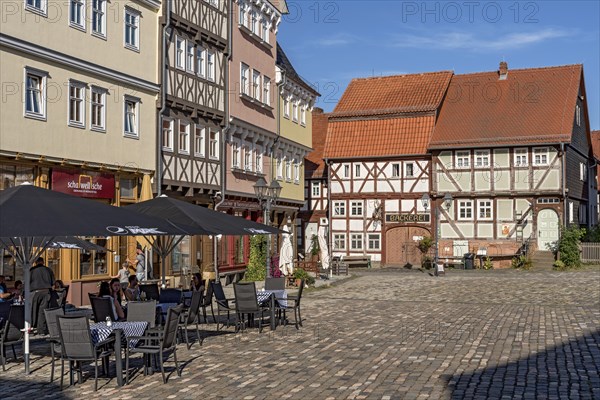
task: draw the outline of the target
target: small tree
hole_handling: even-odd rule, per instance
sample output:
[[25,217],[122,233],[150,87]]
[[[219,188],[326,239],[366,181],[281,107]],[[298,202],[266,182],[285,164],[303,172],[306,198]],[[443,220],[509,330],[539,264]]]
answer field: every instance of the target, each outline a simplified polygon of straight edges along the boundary
[[557,244],[559,259],[563,263],[566,268],[577,268],[581,266],[580,249],[580,244],[581,240],[585,235],[586,230],[575,226],[571,226],[567,228],[561,226],[561,236]]
[[310,253],[313,256],[318,256],[320,251],[319,241],[318,240],[318,236],[314,234],[311,236]]
[[417,248],[421,251],[422,255],[422,259],[421,264],[422,266],[428,269],[431,267],[432,263],[431,256],[430,258],[427,254],[431,248],[434,244],[432,237],[426,236],[418,242]]
[[247,281],[260,281],[265,279],[266,275],[266,271],[267,243],[265,235],[254,235],[250,237],[250,253],[249,260],[244,278]]

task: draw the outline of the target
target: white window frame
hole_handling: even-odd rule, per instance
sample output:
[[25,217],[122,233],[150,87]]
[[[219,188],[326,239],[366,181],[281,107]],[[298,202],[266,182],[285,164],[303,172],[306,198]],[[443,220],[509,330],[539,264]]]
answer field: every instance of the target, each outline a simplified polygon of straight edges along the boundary
[[[178,153],[183,154],[190,154],[190,137],[191,123],[187,122],[188,121],[179,120],[178,129]],[[181,128],[184,127],[184,129]]]
[[34,13],[47,17],[47,0],[24,0],[25,9]]
[[345,217],[346,215],[346,202],[344,201],[334,201],[333,204],[333,216],[336,217]]
[[[220,142],[220,135],[219,131],[209,127],[208,129],[209,147],[209,158],[213,160],[219,160],[220,156],[219,144]],[[214,133],[214,138],[212,137]]]
[[457,219],[460,220],[473,220],[473,201],[471,200],[457,200],[458,207],[457,212]]
[[206,56],[206,79],[210,80],[211,81],[215,81],[215,53],[211,51],[207,51]]
[[260,36],[263,42],[269,44],[270,40],[269,36],[270,26],[266,18],[262,18],[261,23],[261,31]]
[[286,157],[285,162],[285,180],[289,182],[292,178],[291,173],[292,175],[292,170],[291,166],[292,164],[292,160]]
[[[173,142],[174,138],[174,120],[170,118],[163,118],[162,135],[162,150],[171,152],[174,150],[174,146]],[[168,128],[165,128],[164,124],[168,124]]]
[[191,41],[187,40],[185,48],[186,49],[185,60],[185,67],[186,71],[190,73],[194,73],[195,68],[196,58],[194,53],[195,49],[195,44]]
[[276,167],[277,179],[282,180],[283,178],[283,161],[281,156],[279,155],[276,160]]
[[249,146],[245,146],[243,147],[244,157],[244,170],[248,171],[252,171],[253,167],[252,164],[253,156],[251,148]]
[[206,76],[206,49],[200,46],[199,45],[196,49],[196,71],[197,75],[203,78],[207,77]]
[[[86,118],[85,119],[86,113],[85,108],[86,94],[87,84],[82,82],[73,80],[69,80],[68,93],[68,109],[67,111],[68,125],[72,127],[85,128]],[[80,118],[79,120],[75,119],[71,119],[73,107],[77,108]],[[72,89],[80,89],[79,96],[75,97],[72,96]]]
[[[69,0],[69,26],[73,27],[80,30],[86,31],[86,10],[87,6],[86,4],[86,0]],[[78,9],[77,13],[73,12]]]
[[400,165],[399,163],[395,163],[390,166],[392,166],[392,170],[391,174],[392,178],[400,178],[401,176],[401,170]]
[[490,163],[490,151],[488,150],[475,150],[474,161],[474,167],[477,168],[489,168],[491,164]]
[[[95,86],[91,86],[90,95],[90,129],[95,131],[106,132],[106,96],[108,90],[100,87]],[[97,114],[97,108],[100,108],[100,124],[94,124],[95,115]],[[94,100],[95,95],[99,95],[99,102]]]
[[176,68],[183,70],[185,70],[186,43],[185,39],[180,36],[176,35],[175,46],[175,58]]
[[467,151],[456,151],[455,154],[455,168],[465,169],[470,168],[470,155],[471,157],[470,151],[466,150]]
[[194,155],[198,157],[205,157],[206,141],[206,127],[199,124],[195,124],[194,129]]
[[569,223],[574,223],[575,219],[574,212],[574,203],[573,201],[569,201],[568,204],[569,209],[569,213],[568,220],[569,218]]
[[576,113],[575,111],[576,119],[576,124],[578,127],[581,126],[581,106],[578,104],[576,104]]
[[286,94],[288,93],[284,93],[283,98],[283,104],[284,118],[289,119],[290,117],[290,100],[289,95]]
[[355,164],[354,165],[354,177],[356,178],[360,178],[361,176],[361,164],[357,164],[359,163]]
[[333,250],[346,250],[346,233],[334,233],[333,236]]
[[312,198],[320,198],[321,194],[321,191],[320,182],[316,181],[317,182],[311,182],[311,188]]
[[306,113],[307,109],[306,105],[302,105],[300,109],[300,123],[302,126],[306,126]]
[[293,161],[294,181],[295,183],[299,183],[300,179],[300,162],[296,162],[296,160]]
[[[486,220],[488,221],[493,219],[493,200],[487,199],[478,199],[477,202],[477,219],[480,220]],[[484,215],[488,213],[490,214],[488,215]],[[483,217],[482,215],[483,212]]]
[[256,147],[254,152],[255,158],[255,171],[258,173],[262,173],[263,169],[263,159],[262,148],[258,147]]
[[258,14],[257,10],[253,7],[251,7],[251,9],[249,13],[249,24],[248,28],[250,29],[252,33],[257,34],[258,34],[259,30],[258,24],[259,24]]
[[532,163],[532,165],[537,166],[545,166],[549,165],[549,159],[550,157],[549,152],[549,148],[547,147],[540,147],[536,148],[533,148]]
[[240,163],[241,162],[240,157],[240,144],[234,141],[231,146],[232,156],[232,162],[231,164],[232,168],[239,169],[241,168]]
[[363,249],[364,237],[362,233],[351,233],[350,236],[350,250],[357,250],[362,251]]
[[408,162],[404,164],[405,168],[405,177],[408,178],[414,178],[415,176],[415,163],[409,162]]
[[239,4],[239,14],[238,19],[239,17],[238,25],[247,26],[248,14],[247,5],[244,1],[240,1]]
[[350,215],[354,217],[355,216],[363,216],[363,202],[361,201],[351,201],[350,206]]
[[251,89],[252,91],[251,96],[255,99],[259,101],[261,100],[261,74],[258,70],[254,69],[252,72],[252,85]]
[[[125,137],[134,138],[139,138],[140,134],[139,127],[141,115],[141,99],[126,95],[123,98],[123,132]],[[126,120],[127,120],[128,111],[127,106],[129,102],[135,105],[134,112],[134,118],[133,125],[134,131],[126,131],[127,124]]]
[[[91,0],[91,13],[92,15],[90,28],[93,35],[101,37],[106,39],[106,6],[107,0]],[[96,29],[93,27],[96,22]],[[99,5],[99,8],[95,7]]]
[[346,179],[351,178],[351,171],[350,164],[343,164],[342,167],[342,177]]
[[300,101],[296,100],[292,102],[292,121],[297,123],[298,121],[298,114],[299,102]]
[[514,149],[514,166],[517,167],[527,167],[528,165],[528,149],[526,148],[518,148]]
[[[140,12],[129,7],[125,5],[124,18],[124,46],[129,49],[136,51],[139,51],[140,47],[140,24],[141,16]],[[130,26],[133,31],[133,37],[134,43],[129,43],[127,40],[128,36],[127,31]],[[133,24],[128,23],[127,19],[128,15],[135,19],[135,23]]]
[[587,166],[585,163],[581,162],[580,163],[580,181],[586,182],[587,180]]
[[367,250],[380,250],[381,248],[381,234],[379,233],[369,233],[368,236],[368,240],[367,238],[368,245]]
[[240,71],[240,92],[245,95],[248,96],[250,95],[250,67],[246,64],[242,62],[241,64]]
[[[48,72],[39,70],[29,67],[25,67],[24,72],[24,94],[23,105],[24,117],[36,119],[45,121],[47,117],[46,110],[47,112],[47,86]],[[28,79],[30,76],[38,81],[38,86],[33,95],[38,94],[33,98],[37,99],[39,111],[37,112],[27,109],[28,99],[30,93],[28,85]]]
[[263,76],[263,95],[262,102],[265,104],[270,106],[271,103],[270,98],[270,89],[271,81],[269,77],[265,76]]

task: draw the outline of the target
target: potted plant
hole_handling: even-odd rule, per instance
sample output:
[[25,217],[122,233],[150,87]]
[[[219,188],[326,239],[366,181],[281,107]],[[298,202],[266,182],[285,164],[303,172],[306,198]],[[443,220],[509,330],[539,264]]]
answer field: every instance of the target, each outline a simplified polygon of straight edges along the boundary
[[311,236],[311,240],[310,251],[312,261],[316,261],[318,257],[320,252],[320,248],[318,238],[318,236],[314,234]]
[[297,268],[294,272],[293,275],[295,282],[296,286],[300,286],[302,278],[303,279],[305,280],[305,284],[309,285],[314,284],[315,280],[308,272],[301,268]]
[[433,260],[427,254],[431,248],[434,244],[433,240],[430,236],[426,236],[418,242],[417,248],[421,251],[422,255],[422,267],[428,269],[433,266]]

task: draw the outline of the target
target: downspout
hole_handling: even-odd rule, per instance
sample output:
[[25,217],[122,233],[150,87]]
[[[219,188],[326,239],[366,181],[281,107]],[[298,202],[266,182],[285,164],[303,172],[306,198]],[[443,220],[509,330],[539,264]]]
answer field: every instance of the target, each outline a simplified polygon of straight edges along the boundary
[[169,32],[171,24],[171,0],[166,0],[166,11],[165,15],[166,19],[166,24],[163,30],[161,70],[162,77],[161,82],[161,108],[158,115],[158,124],[157,131],[158,138],[157,161],[157,196],[161,196],[162,190],[162,175],[163,171],[162,160],[162,149],[163,145],[162,140],[162,130],[164,117],[164,113],[166,110],[166,102],[167,80],[168,80],[167,73],[167,38],[171,36]]
[[331,251],[330,252],[332,258],[334,249],[332,238],[332,229],[331,208],[332,210],[331,201],[331,172],[330,174],[331,167],[331,163],[328,159],[324,159],[325,163],[327,167],[327,212],[328,226],[329,228],[327,233],[328,235],[328,240]]
[[[214,208],[215,212],[225,202],[226,180],[226,153],[225,138],[230,129],[230,105],[229,107],[230,95],[229,64],[232,57],[232,35],[233,27],[232,22],[233,4],[233,0],[230,0],[228,6],[227,30],[228,34],[227,49],[224,66],[225,84],[224,109],[225,113],[225,126],[220,135],[220,142],[221,168],[220,172],[221,182],[221,197],[219,201],[215,203]],[[213,263],[215,274],[215,278],[217,282],[219,281],[218,262],[218,240],[216,235],[213,235]]]

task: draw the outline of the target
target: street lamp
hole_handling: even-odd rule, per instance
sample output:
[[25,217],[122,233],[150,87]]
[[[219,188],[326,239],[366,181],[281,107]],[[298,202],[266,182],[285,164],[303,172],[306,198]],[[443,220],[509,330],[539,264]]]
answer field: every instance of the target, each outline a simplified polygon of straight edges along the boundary
[[[282,189],[281,185],[274,179],[272,180],[270,185],[268,185],[264,178],[260,177],[254,186],[255,194],[263,210],[263,220],[265,225],[269,225],[270,223],[269,219],[271,207],[278,199]],[[266,277],[269,277],[270,263],[270,258],[271,236],[267,235]]]
[[[439,208],[433,203],[434,213],[434,221],[435,243],[435,253],[434,257],[435,273],[437,277],[438,272],[439,250],[439,238],[440,234],[439,229]],[[431,199],[428,193],[424,193],[421,199],[422,205],[426,212],[430,207],[431,203]],[[451,206],[453,201],[453,197],[448,193],[446,193],[443,198],[443,204],[444,208],[448,211]]]

